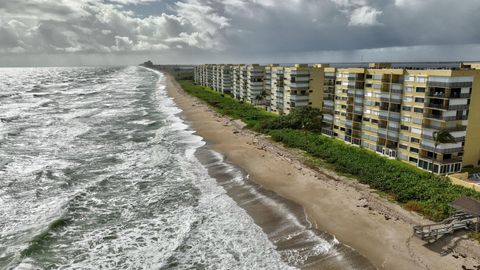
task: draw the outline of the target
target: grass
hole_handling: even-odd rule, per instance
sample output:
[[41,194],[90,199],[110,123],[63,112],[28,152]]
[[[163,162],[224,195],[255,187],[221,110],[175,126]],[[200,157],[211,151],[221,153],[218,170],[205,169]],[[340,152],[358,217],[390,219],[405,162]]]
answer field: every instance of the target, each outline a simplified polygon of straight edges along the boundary
[[179,83],[186,92],[204,101],[215,109],[218,113],[229,116],[235,119],[240,119],[246,123],[248,128],[269,135],[273,140],[281,143],[288,147],[302,150],[306,153],[305,164],[314,167],[321,167],[336,171],[338,174],[356,178],[360,182],[368,185],[390,200],[398,203],[407,209],[418,212],[433,220],[440,220],[452,214],[453,210],[449,205],[452,201],[462,196],[466,196],[480,199],[480,194],[474,190],[451,184],[447,178],[442,176],[436,176],[400,161],[388,159],[363,148],[348,145],[338,140],[313,132],[295,129],[264,129],[262,124],[277,118],[274,114],[258,109],[251,105],[236,100],[229,96],[214,91],[206,87],[195,85],[192,81],[180,79]]

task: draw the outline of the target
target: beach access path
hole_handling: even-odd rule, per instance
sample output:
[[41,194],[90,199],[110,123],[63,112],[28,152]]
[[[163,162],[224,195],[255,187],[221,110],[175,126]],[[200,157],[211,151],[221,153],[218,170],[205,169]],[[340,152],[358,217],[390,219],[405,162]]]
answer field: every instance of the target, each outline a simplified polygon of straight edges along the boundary
[[352,247],[367,258],[379,269],[466,269],[480,269],[480,245],[464,235],[456,234],[429,245],[413,236],[412,226],[431,222],[412,212],[408,211],[380,196],[366,186],[356,181],[322,168],[313,170],[302,163],[302,155],[295,151],[284,147],[256,133],[239,128],[237,124],[227,117],[221,116],[200,100],[187,94],[171,76],[166,73],[167,92],[183,111],[182,116],[198,134],[206,140],[214,150],[226,156],[227,161],[239,166],[249,174],[251,180],[286,199],[303,206],[310,222],[318,229],[333,235],[341,242]]

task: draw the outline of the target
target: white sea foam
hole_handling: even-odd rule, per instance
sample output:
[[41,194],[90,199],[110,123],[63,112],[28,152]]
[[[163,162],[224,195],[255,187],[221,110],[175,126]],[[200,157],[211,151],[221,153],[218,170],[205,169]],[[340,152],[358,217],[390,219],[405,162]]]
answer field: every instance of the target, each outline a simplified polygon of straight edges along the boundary
[[[27,91],[39,83],[42,92],[62,92],[47,96],[59,103],[59,108],[43,107],[41,111],[32,106],[20,111],[12,105],[5,114],[16,114],[22,116],[4,124],[19,129],[18,133],[5,139],[0,145],[0,159],[9,161],[2,165],[0,187],[0,216],[7,216],[0,223],[0,268],[35,269],[53,268],[58,269],[157,269],[161,267],[172,269],[200,268],[211,269],[289,269],[276,247],[252,218],[227,195],[225,189],[209,176],[207,169],[200,162],[194,153],[206,143],[179,116],[180,110],[166,93],[164,77],[136,67],[122,69],[96,68],[27,70],[23,73],[12,72],[10,82],[23,81],[28,87],[18,87],[19,91]],[[242,172],[235,167],[225,163],[220,155],[214,166],[223,166],[231,178],[231,183],[241,185],[244,180]],[[258,195],[260,202],[278,206]],[[324,246],[318,246],[312,252],[324,252]],[[100,89],[96,95],[81,95]],[[25,103],[30,103],[31,96],[25,95]],[[290,215],[285,207],[279,214]],[[304,253],[291,257],[303,259]],[[101,87],[91,82],[102,82]]]

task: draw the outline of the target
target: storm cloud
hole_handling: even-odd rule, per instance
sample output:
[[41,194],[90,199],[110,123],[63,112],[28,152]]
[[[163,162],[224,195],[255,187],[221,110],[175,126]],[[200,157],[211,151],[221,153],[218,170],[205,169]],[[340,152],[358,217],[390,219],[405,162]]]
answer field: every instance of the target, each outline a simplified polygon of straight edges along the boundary
[[18,0],[0,2],[0,65],[40,65],[49,61],[53,64],[59,59],[64,59],[58,64],[90,64],[125,64],[136,63],[148,57],[164,63],[239,62],[258,60],[268,62],[306,61],[311,62],[340,61],[358,61],[359,54],[369,60],[407,61],[475,59],[480,50],[480,31],[477,27],[480,23],[480,0],[453,1],[449,0],[231,0],[106,0],[102,1],[84,0]]

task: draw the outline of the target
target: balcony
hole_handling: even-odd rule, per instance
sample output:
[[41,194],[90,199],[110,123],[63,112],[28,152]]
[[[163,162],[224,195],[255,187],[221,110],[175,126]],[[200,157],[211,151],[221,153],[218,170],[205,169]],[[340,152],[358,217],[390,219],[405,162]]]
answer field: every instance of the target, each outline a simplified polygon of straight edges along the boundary
[[334,132],[331,130],[333,129],[323,128],[322,127],[321,132],[322,134],[333,137],[334,136]]
[[450,132],[462,131],[466,131],[466,126],[462,126],[460,125],[451,127],[447,127],[443,126],[433,125],[430,123],[425,123],[421,126],[424,128],[433,130],[437,131],[438,130],[444,129]]
[[334,120],[333,119],[329,119],[325,118],[321,120],[323,121],[322,122],[330,124],[333,124],[334,122]]
[[448,94],[446,92],[438,91],[429,91],[426,96],[430,97],[431,98],[451,99],[457,99],[470,98],[470,94],[468,93],[456,93],[456,92]]
[[292,88],[298,89],[301,88],[307,88],[309,87],[309,83],[307,82],[290,82],[288,85]]
[[394,132],[399,132],[399,127],[395,127],[389,126],[388,127],[389,132],[393,131]]
[[453,121],[466,120],[469,118],[465,115],[459,116],[445,116],[441,114],[428,114],[424,117],[426,118],[438,120],[445,121]]
[[430,108],[440,109],[444,110],[448,110],[449,108],[449,106],[443,103],[436,103],[430,102],[428,103],[427,103],[425,107]]
[[290,97],[290,101],[297,102],[303,102],[307,101],[308,103],[309,97],[308,95],[291,95]]
[[425,117],[426,118],[438,120],[440,120],[444,121],[444,117],[440,114],[441,115],[435,114],[426,114]]
[[469,108],[469,105],[467,104],[462,104],[458,105],[450,105],[448,106],[448,110],[465,110]]
[[436,149],[436,152],[434,152],[435,150],[435,148],[430,146],[424,145],[422,143],[421,148],[423,150],[428,151],[441,154],[450,154],[459,153],[464,151],[464,148],[462,147],[453,148],[449,149]]
[[324,104],[323,108],[323,112],[326,113],[328,112],[333,113],[334,111],[334,107],[329,106],[325,106]]
[[361,107],[355,107],[354,110],[355,113],[358,114],[363,114],[363,108]]
[[[433,141],[434,141],[434,140],[433,136],[426,134],[422,134],[422,139]],[[457,143],[466,141],[465,140],[465,136],[460,136],[462,137],[455,137],[455,142]]]
[[437,81],[433,81],[433,77],[432,79],[431,77],[427,83],[428,88],[429,87],[433,87],[450,88],[457,88],[468,87],[472,87],[472,82],[461,82]]

